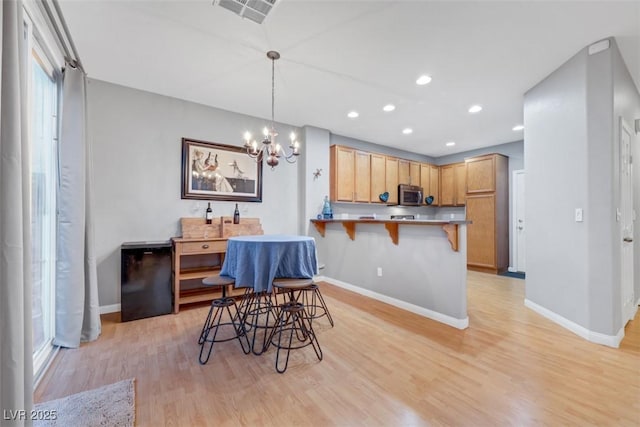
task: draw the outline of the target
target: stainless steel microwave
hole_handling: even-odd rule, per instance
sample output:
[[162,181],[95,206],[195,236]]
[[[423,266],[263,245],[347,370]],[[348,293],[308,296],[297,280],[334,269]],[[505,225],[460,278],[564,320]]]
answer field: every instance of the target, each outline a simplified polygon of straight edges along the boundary
[[423,196],[423,191],[422,187],[412,185],[400,184],[398,187],[398,204],[406,206],[417,206],[421,205]]

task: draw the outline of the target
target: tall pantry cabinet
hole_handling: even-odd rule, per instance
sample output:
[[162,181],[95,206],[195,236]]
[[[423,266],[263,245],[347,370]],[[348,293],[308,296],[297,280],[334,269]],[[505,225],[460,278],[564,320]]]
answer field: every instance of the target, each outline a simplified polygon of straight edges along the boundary
[[470,270],[498,273],[507,269],[509,264],[508,175],[508,158],[499,154],[490,154],[472,158],[466,160],[466,181],[467,185],[466,202],[466,219],[472,222],[467,226],[467,265]]

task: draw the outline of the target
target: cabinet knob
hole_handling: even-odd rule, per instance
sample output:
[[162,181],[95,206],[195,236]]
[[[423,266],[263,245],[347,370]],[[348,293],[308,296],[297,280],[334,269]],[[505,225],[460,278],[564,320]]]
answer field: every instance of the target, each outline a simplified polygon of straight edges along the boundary
[[202,247],[204,249],[208,249],[209,247],[209,245],[207,244],[203,244]]

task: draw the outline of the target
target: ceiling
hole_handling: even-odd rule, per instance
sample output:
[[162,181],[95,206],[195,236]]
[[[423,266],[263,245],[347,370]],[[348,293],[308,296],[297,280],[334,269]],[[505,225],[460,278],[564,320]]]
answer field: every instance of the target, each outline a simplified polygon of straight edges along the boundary
[[[267,119],[271,116],[271,63],[265,52],[276,49],[283,56],[275,64],[275,120],[297,126],[309,125],[326,129],[333,133],[435,157],[523,139],[523,131],[516,132],[511,129],[523,121],[523,94],[584,47],[605,37],[614,36],[636,83],[640,88],[640,2],[591,1],[585,2],[565,1],[489,2],[279,0],[262,25],[240,17],[208,0],[200,1],[96,1],[60,0],[60,4],[88,77]],[[420,87],[414,82],[423,73],[433,77],[432,83]],[[470,114],[467,109],[475,103],[484,107],[480,113]],[[388,114],[381,108],[391,102],[397,108]],[[346,113],[358,110],[359,118],[349,119]],[[414,129],[411,135],[401,133],[407,127]],[[244,129],[239,129],[237,143],[241,142]],[[453,147],[444,146],[447,141],[456,141]]]

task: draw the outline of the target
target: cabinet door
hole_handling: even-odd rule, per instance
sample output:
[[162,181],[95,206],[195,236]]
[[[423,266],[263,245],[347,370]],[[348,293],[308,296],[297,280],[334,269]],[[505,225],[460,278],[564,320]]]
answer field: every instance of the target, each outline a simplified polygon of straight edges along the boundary
[[400,159],[399,161],[398,159],[398,184],[410,184],[410,163],[409,161]]
[[466,181],[467,187],[467,193],[471,193],[490,192],[495,191],[495,155],[487,155],[466,160],[466,171],[467,177]]
[[455,193],[454,184],[454,169],[453,165],[445,165],[440,167],[440,206],[454,206],[454,191]]
[[[430,173],[431,165],[427,164],[420,164],[420,185],[423,189],[424,195],[425,198],[430,195]],[[421,203],[425,204],[424,197]]]
[[357,151],[355,153],[355,188],[354,201],[359,202],[369,202],[370,198],[370,177],[371,173],[370,154],[365,152]]
[[474,266],[492,268],[496,268],[496,247],[495,224],[495,194],[487,194],[485,195],[469,195],[466,199],[466,212],[467,220],[472,221],[467,227],[467,263]]
[[466,165],[463,161],[463,163],[454,164],[454,182],[455,186],[454,203],[457,206],[461,206],[465,205],[466,191]]
[[386,170],[385,172],[386,190],[389,194],[388,204],[398,204],[398,159],[386,157]]
[[432,205],[439,205],[440,203],[439,186],[440,188],[439,181],[439,166],[430,165],[430,193],[434,198]]
[[419,163],[411,162],[410,165],[410,184],[413,185],[420,186],[420,165]]
[[339,146],[331,146],[331,163],[330,186],[331,200],[336,201],[353,201],[355,189],[355,153],[353,149]]
[[370,202],[382,203],[378,196],[386,191],[385,172],[385,166],[386,160],[385,156],[377,154],[371,154],[371,179]]

